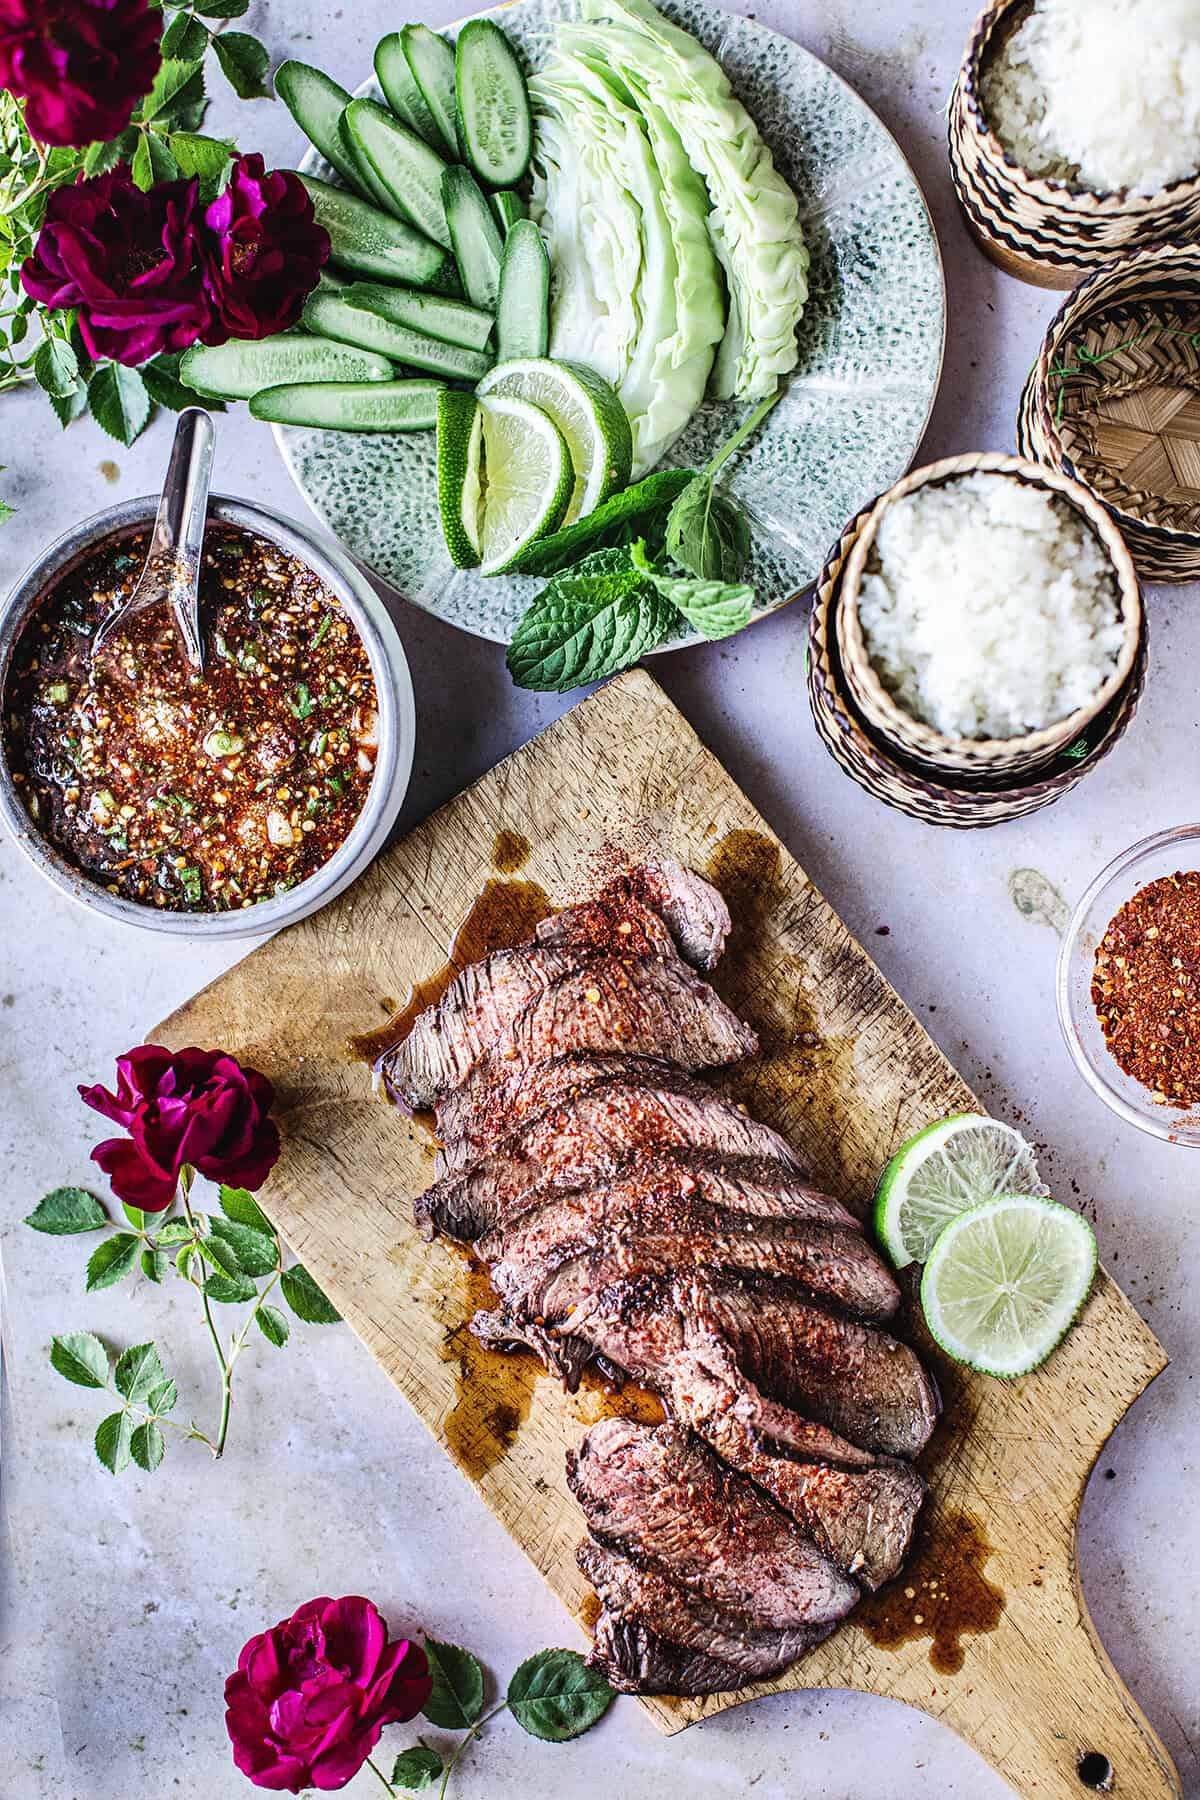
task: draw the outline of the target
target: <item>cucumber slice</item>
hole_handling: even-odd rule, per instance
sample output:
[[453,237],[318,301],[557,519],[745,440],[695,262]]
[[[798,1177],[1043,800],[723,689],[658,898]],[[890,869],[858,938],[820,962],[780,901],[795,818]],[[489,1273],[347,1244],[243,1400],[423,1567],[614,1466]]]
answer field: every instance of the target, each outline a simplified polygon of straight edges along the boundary
[[441,192],[441,179],[446,167],[445,161],[418,136],[376,103],[366,98],[353,101],[346,109],[345,122],[353,150],[384,196],[388,211],[407,220],[445,248],[451,247]]
[[355,186],[363,198],[387,213],[407,218],[406,214],[397,215],[390,195],[385,189],[366,158],[358,154],[347,122],[346,111],[342,112],[338,127],[338,134],[344,157],[356,168]]
[[517,221],[527,216],[525,202],[519,194],[511,190],[502,189],[489,192],[488,199],[499,226],[502,238],[506,237],[508,232]]
[[342,382],[306,383],[277,386],[260,391],[250,399],[250,412],[254,418],[268,422],[325,429],[383,433],[431,429],[436,424],[438,395],[444,391],[438,382],[423,380],[397,380],[366,385]]
[[303,318],[309,329],[328,338],[375,352],[401,363],[456,379],[477,381],[491,368],[492,356],[440,340],[408,326],[391,322],[377,313],[352,305],[340,296],[314,294],[306,302]]
[[332,261],[342,268],[358,274],[403,282],[421,287],[447,286],[454,279],[453,261],[444,249],[409,225],[330,184],[311,176],[300,176],[313,201],[317,222],[330,234]]
[[371,191],[350,147],[344,141],[341,130],[342,115],[353,97],[328,75],[299,61],[290,60],[283,63],[276,72],[276,90],[300,128],[318,151],[349,184],[368,195]]
[[249,398],[261,390],[287,383],[340,382],[348,384],[386,382],[392,378],[391,364],[383,356],[298,331],[282,333],[259,341],[231,340],[217,347],[195,345],[185,352],[179,369],[182,382],[204,396],[231,400]]
[[402,33],[394,32],[384,37],[377,46],[374,58],[376,76],[389,106],[398,119],[436,149],[444,147],[436,122],[413,76],[405,51]]
[[533,130],[525,77],[505,33],[489,18],[474,18],[465,23],[457,37],[455,64],[459,136],[465,158],[480,180],[492,187],[511,188],[522,180],[528,169],[532,152]]
[[459,155],[456,85],[456,63],[454,49],[445,39],[424,24],[406,24],[400,32],[404,53],[412,76],[435,126],[437,137],[436,147],[449,157],[455,158]]
[[467,302],[406,288],[363,282],[343,290],[343,296],[352,305],[445,342],[480,351],[488,345],[494,322],[490,314],[470,306]]
[[496,324],[498,362],[545,357],[548,348],[550,313],[550,267],[548,255],[538,226],[528,219],[520,219],[514,223],[504,243],[500,277]]
[[455,258],[468,298],[474,307],[493,313],[497,305],[503,245],[496,222],[482,192],[468,170],[453,164],[446,169],[442,182],[443,200]]
[[447,547],[455,567],[468,568],[477,566],[481,559],[482,531],[482,410],[472,394],[446,389],[438,396],[437,441],[437,469],[440,518]]

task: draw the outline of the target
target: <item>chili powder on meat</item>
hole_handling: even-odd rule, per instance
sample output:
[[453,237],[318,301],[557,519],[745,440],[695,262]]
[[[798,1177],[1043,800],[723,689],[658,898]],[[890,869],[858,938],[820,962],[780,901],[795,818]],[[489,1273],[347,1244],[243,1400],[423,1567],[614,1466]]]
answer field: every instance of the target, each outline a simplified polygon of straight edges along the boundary
[[1123,905],[1108,925],[1095,954],[1091,996],[1108,1048],[1123,1071],[1151,1091],[1153,1102],[1188,1108],[1200,1101],[1200,870],[1165,876],[1146,885]]
[[155,606],[128,623],[94,663],[90,643],[99,622],[130,596],[143,569],[150,538],[146,529],[111,541],[52,586],[28,619],[12,659],[3,704],[5,746],[14,781],[36,829],[76,868],[115,895],[168,911],[208,913],[244,908],[288,891],[333,857],[359,817],[373,776],[377,743],[377,698],[366,647],[339,602],[310,568],[263,537],[215,523],[206,533],[200,580],[201,624],[206,656],[203,674],[191,668],[168,606]]

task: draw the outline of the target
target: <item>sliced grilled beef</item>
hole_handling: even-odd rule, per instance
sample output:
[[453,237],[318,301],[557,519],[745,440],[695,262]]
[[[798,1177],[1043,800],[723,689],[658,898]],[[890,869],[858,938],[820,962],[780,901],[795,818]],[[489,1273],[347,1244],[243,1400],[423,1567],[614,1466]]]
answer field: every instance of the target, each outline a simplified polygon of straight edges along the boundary
[[819,1462],[801,1461],[758,1446],[752,1434],[729,1413],[707,1420],[704,1434],[723,1460],[763,1488],[829,1558],[870,1592],[892,1578],[903,1564],[926,1490],[922,1476],[908,1464],[883,1460],[873,1469],[850,1471]]
[[[655,1569],[643,1567],[627,1556],[588,1539],[578,1548],[575,1559],[610,1617],[628,1626],[633,1620],[678,1649],[710,1657],[725,1667],[724,1685],[730,1689],[774,1674],[802,1655],[828,1633],[828,1626],[784,1630],[765,1630],[734,1614],[697,1598]],[[636,1663],[626,1672],[630,1691],[647,1691],[644,1673]]]
[[738,1683],[730,1667],[703,1653],[691,1652],[665,1640],[637,1616],[619,1617],[602,1610],[594,1630],[593,1646],[587,1662],[603,1670],[613,1689],[632,1694],[678,1694],[695,1695],[731,1691]]
[[710,1092],[699,1077],[690,1075],[670,1062],[651,1056],[588,1052],[552,1057],[529,1068],[512,1060],[496,1071],[490,1090],[472,1081],[443,1097],[436,1109],[438,1135],[442,1144],[437,1163],[437,1176],[459,1172],[524,1124],[558,1102],[573,1098],[599,1083],[623,1081],[632,1086],[655,1087],[706,1097]]
[[705,1091],[641,1087],[622,1081],[586,1087],[575,1099],[558,1104],[525,1125],[465,1171],[438,1181],[416,1200],[416,1217],[423,1227],[463,1239],[475,1239],[518,1216],[542,1189],[580,1187],[617,1173],[634,1152],[683,1146],[737,1156],[767,1157],[798,1175],[797,1156],[780,1135]]
[[651,909],[664,919],[681,955],[696,967],[707,970],[715,966],[732,925],[725,900],[712,885],[674,859],[652,860],[619,875],[603,889],[590,909],[582,906],[540,922],[536,934],[542,942],[560,942],[586,934],[591,928],[588,912],[611,913],[631,904]]
[[750,1625],[776,1631],[804,1630],[842,1619],[859,1598],[859,1587],[821,1553],[759,1489],[721,1464],[700,1442],[667,1426],[647,1427],[622,1418],[610,1418],[593,1427],[567,1459],[568,1484],[581,1505],[593,1536],[659,1570],[690,1593]]
[[858,1228],[794,1218],[764,1218],[711,1205],[699,1196],[700,1183],[682,1159],[659,1159],[647,1166],[636,1162],[612,1182],[562,1196],[521,1215],[514,1223],[480,1239],[476,1250],[490,1264],[493,1284],[503,1300],[553,1324],[621,1277],[697,1270],[732,1271],[791,1277],[815,1295],[871,1318],[889,1318],[900,1300],[895,1283]]

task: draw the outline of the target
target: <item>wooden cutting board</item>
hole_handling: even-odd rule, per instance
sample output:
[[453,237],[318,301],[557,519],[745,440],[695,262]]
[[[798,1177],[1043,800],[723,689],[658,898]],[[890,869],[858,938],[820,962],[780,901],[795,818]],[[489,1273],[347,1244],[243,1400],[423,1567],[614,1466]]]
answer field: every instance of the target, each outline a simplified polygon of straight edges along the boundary
[[[761,1033],[764,1053],[723,1085],[802,1148],[817,1181],[860,1210],[893,1147],[928,1121],[979,1103],[734,783],[645,671],[610,683],[415,829],[334,905],[257,950],[151,1034],[171,1045],[221,1045],[268,1073],[278,1086],[285,1150],[262,1198],[286,1239],[571,1612],[586,1625],[595,1604],[572,1559],[582,1522],[564,1482],[564,1449],[610,1410],[646,1409],[646,1396],[611,1397],[597,1381],[570,1398],[528,1358],[483,1350],[465,1328],[489,1289],[458,1249],[417,1236],[410,1201],[432,1178],[433,1147],[425,1129],[373,1096],[367,1067],[347,1047],[409,998],[432,998],[455,931],[463,958],[526,934],[539,914],[582,893],[602,846],[663,847],[712,877],[728,897],[736,925],[715,985]],[[1043,1370],[1016,1384],[993,1381],[945,1364],[910,1316],[907,1327],[938,1372],[947,1413],[923,1459],[932,1488],[917,1550],[904,1575],[777,1681],[725,1696],[644,1702],[667,1733],[763,1693],[798,1687],[850,1687],[905,1701],[959,1732],[1026,1800],[1066,1800],[1107,1785],[1109,1767],[1125,1800],[1159,1800],[1182,1793],[1168,1754],[1117,1676],[1091,1625],[1076,1573],[1076,1518],[1088,1472],[1117,1421],[1167,1362],[1162,1348],[1108,1275],[1101,1275],[1079,1324]]]

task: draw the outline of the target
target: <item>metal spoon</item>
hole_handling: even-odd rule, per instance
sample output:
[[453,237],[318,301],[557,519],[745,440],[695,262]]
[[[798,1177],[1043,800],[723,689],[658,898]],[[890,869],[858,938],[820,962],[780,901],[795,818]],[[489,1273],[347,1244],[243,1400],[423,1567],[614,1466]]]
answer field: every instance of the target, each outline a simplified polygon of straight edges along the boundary
[[215,435],[212,417],[201,408],[188,408],[180,414],[146,564],[130,598],[103,621],[92,639],[92,658],[98,657],[109,640],[132,619],[151,606],[165,602],[170,604],[190,662],[198,672],[203,669],[204,649],[200,630],[198,581],[212,472]]

